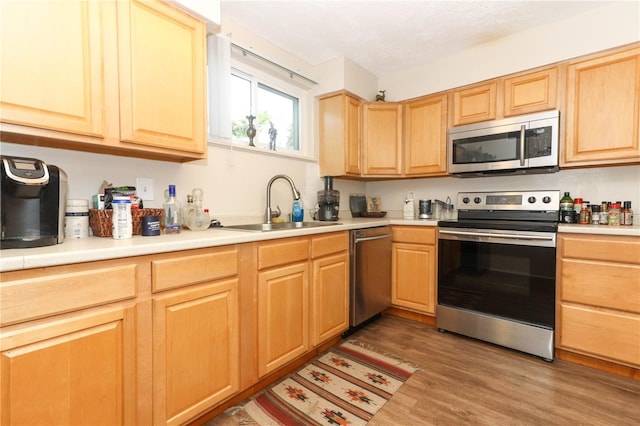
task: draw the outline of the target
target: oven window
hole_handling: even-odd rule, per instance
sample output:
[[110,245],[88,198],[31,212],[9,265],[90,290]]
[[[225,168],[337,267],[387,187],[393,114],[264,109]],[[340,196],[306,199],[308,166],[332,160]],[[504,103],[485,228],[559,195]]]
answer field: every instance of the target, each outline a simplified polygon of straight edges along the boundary
[[554,328],[555,308],[555,248],[447,240],[439,240],[438,304],[474,311],[531,324]]
[[453,141],[453,164],[487,163],[500,161],[519,160],[519,147],[520,131],[514,131],[512,132],[502,133],[493,135],[473,137],[471,138],[457,139]]

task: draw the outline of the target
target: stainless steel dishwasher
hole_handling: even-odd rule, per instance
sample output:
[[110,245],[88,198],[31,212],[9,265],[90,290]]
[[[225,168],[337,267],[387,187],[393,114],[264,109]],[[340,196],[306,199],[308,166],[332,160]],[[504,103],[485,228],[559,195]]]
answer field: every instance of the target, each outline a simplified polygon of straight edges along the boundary
[[377,318],[381,312],[391,305],[391,247],[392,235],[390,226],[372,228],[355,230],[351,231],[350,240],[350,330],[344,333],[347,335],[370,320]]

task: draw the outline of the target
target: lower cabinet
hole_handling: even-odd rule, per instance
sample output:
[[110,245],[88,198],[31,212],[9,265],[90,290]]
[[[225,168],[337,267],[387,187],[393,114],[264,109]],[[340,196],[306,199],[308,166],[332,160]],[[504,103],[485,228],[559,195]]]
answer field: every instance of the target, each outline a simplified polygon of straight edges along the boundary
[[437,270],[436,227],[424,227],[394,226],[392,232],[393,236],[392,251],[392,305],[403,308],[425,314],[434,315],[436,302],[436,278]]
[[117,307],[90,309],[71,315],[65,315],[19,325],[2,331],[1,350],[1,374],[2,380],[0,424],[4,426],[15,425],[135,425],[136,421],[134,320],[133,307],[129,304]]
[[182,424],[198,416],[239,390],[239,355],[238,252],[234,246],[177,253],[156,258],[151,262],[152,288],[155,292],[152,297],[153,385],[153,424]]
[[557,333],[557,347],[567,351],[640,369],[640,239],[636,237],[560,234],[557,255],[558,306]]

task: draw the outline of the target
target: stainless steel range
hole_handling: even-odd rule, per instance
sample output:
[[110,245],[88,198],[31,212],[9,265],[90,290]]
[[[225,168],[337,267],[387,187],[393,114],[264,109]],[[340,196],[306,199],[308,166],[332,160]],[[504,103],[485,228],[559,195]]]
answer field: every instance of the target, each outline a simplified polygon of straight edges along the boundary
[[438,299],[436,325],[440,331],[450,331],[538,356],[552,362],[554,355],[555,299],[555,273],[556,237],[559,212],[560,191],[543,191],[495,192],[462,192],[457,197],[458,221],[439,221]]

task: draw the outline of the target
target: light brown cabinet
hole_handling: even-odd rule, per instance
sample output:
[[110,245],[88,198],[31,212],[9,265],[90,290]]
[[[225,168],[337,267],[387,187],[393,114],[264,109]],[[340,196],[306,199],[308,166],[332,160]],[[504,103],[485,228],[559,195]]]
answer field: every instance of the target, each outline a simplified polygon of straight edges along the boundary
[[452,116],[452,125],[455,126],[496,119],[497,91],[497,81],[493,81],[470,86],[453,91],[452,96],[453,113]]
[[348,329],[349,325],[349,235],[345,232],[341,232],[312,237],[311,242],[312,272],[311,291],[311,342],[314,347]]
[[447,94],[436,95],[424,97],[409,101],[404,104],[404,115],[403,119],[404,133],[403,143],[404,157],[403,174],[407,176],[433,176],[446,174],[447,112]]
[[191,252],[151,261],[153,291],[172,289],[154,294],[152,301],[153,331],[153,413],[154,424],[183,424],[235,393],[239,390],[239,354],[238,251],[232,246],[195,252]]
[[560,234],[557,253],[558,313],[557,347],[572,352],[636,368],[640,367],[640,240],[634,237]]
[[425,314],[434,315],[436,303],[437,257],[436,238],[436,227],[426,227],[394,226],[392,230],[392,305]]
[[640,45],[633,47],[569,62],[567,69],[565,132],[564,148],[561,152],[561,167],[636,163],[640,162]]
[[2,23],[2,38],[14,40],[2,48],[3,71],[0,98],[2,140],[10,142],[44,145],[69,149],[181,161],[206,157],[205,90],[205,24],[175,9],[164,2],[131,0],[126,1],[76,2],[51,2],[44,5],[27,2],[11,2],[3,4]]
[[401,174],[402,148],[402,104],[395,102],[365,102],[363,108],[363,175],[397,176]]
[[322,176],[359,176],[361,172],[361,99],[347,93],[343,92],[321,97],[319,101],[319,134],[320,172]]
[[515,115],[537,112],[547,110],[557,109],[558,67],[555,66],[537,71],[516,74],[503,79],[504,105],[503,116],[507,117]]
[[309,238],[291,238],[258,244],[258,299],[257,303],[258,319],[258,376],[262,377],[307,352],[309,348]]
[[142,263],[127,260],[96,262],[91,265],[84,264],[2,273],[0,287],[2,295],[1,313],[2,327],[0,339],[1,373],[3,390],[1,399],[2,425],[46,424],[87,424],[134,425],[140,421],[136,404],[136,305],[134,301],[136,290],[143,282],[148,269]]

